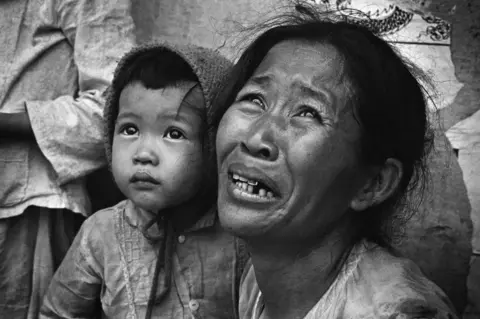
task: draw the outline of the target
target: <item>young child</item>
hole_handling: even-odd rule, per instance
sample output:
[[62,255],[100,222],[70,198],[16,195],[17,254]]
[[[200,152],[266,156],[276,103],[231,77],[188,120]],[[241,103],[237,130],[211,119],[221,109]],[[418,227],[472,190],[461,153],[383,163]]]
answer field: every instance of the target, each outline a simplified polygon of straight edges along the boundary
[[208,49],[191,46],[176,46],[169,44],[142,46],[127,54],[118,65],[105,108],[106,134],[106,153],[117,186],[128,199],[115,206],[99,211],[86,220],[63,262],[55,274],[43,303],[40,318],[91,318],[100,315],[99,304],[102,318],[236,318],[238,284],[246,257],[238,241],[221,229],[217,221],[215,197],[218,188],[211,182],[216,171],[208,169],[209,147],[206,136],[206,112],[213,98],[214,90],[224,79],[231,64],[223,57]]

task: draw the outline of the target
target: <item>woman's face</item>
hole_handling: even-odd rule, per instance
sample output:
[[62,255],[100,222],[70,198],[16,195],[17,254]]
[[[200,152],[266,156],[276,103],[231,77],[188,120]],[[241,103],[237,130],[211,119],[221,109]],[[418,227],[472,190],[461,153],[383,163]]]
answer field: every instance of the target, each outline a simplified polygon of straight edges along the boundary
[[351,91],[343,69],[343,62],[336,49],[329,45],[313,44],[297,41],[285,41],[273,46],[252,76],[242,89],[220,122],[216,141],[219,170],[219,214],[222,225],[241,237],[254,237],[261,236],[262,240],[270,238],[280,241],[288,241],[295,238],[310,238],[320,236],[331,230],[336,222],[347,212],[351,202],[365,179],[359,164],[357,152],[360,139],[360,129],[347,103]]

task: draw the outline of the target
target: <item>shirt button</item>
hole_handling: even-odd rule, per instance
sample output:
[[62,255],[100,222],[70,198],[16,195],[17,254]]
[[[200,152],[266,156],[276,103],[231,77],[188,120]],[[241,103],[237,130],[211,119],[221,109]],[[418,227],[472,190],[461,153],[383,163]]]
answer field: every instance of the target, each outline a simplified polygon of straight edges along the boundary
[[192,311],[197,311],[199,307],[199,302],[196,300],[192,300],[189,302],[189,306]]
[[181,244],[183,244],[184,243],[186,239],[184,235],[180,235],[178,238],[178,242]]

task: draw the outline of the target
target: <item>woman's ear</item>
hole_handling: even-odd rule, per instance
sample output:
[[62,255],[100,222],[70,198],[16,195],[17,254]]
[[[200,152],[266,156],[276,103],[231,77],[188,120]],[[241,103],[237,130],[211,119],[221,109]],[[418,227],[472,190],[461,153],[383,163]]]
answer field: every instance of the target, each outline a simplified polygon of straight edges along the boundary
[[388,158],[375,176],[368,180],[364,186],[351,201],[350,208],[356,211],[362,211],[372,206],[379,204],[389,198],[396,190],[400,182],[403,175],[403,165],[396,159]]

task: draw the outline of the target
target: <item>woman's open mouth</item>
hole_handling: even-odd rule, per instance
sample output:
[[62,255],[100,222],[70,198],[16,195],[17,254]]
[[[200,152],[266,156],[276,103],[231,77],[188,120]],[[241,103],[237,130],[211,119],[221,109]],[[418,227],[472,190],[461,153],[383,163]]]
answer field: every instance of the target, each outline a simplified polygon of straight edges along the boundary
[[232,192],[235,197],[239,197],[244,200],[259,202],[267,202],[274,201],[276,198],[275,192],[268,186],[263,182],[259,180],[246,177],[236,173],[230,173],[228,174]]

